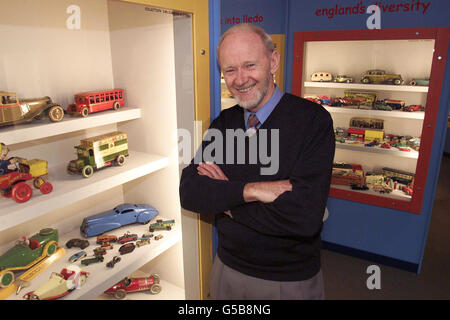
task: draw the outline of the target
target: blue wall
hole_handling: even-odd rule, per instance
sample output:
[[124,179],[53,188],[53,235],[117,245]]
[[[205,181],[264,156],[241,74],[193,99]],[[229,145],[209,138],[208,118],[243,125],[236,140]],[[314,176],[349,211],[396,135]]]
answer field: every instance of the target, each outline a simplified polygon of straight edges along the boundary
[[[381,28],[450,27],[450,0],[421,1],[417,0],[378,0],[367,1],[349,0],[335,1],[329,0],[311,1],[289,0],[276,1],[268,0],[221,0],[221,31],[223,32],[245,15],[252,16],[263,16],[263,21],[257,23],[269,33],[275,34],[286,33],[286,56],[285,75],[286,91],[291,92],[292,83],[294,33],[298,31],[333,30],[367,29],[366,22],[370,14],[365,13],[366,7],[377,2],[381,9]],[[450,91],[450,63],[447,61],[444,81],[428,174],[425,195],[420,215],[332,198],[328,200],[329,217],[324,226],[322,237],[327,242],[403,261],[416,265],[420,268],[425,246],[439,170],[447,129],[447,119]],[[219,94],[214,102],[216,117],[220,108],[220,87]],[[342,7],[352,7],[354,14],[344,14]]]

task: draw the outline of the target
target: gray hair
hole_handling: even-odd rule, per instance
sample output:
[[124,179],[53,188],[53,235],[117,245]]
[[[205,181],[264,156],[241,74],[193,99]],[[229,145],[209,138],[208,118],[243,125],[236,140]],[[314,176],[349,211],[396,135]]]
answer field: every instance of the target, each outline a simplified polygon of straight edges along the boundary
[[267,55],[270,56],[275,50],[275,45],[271,37],[266,33],[264,29],[256,25],[248,23],[242,23],[233,26],[224,33],[220,38],[217,48],[217,60],[220,61],[220,52],[219,48],[226,37],[231,34],[243,31],[248,31],[257,34],[262,40],[267,52]]

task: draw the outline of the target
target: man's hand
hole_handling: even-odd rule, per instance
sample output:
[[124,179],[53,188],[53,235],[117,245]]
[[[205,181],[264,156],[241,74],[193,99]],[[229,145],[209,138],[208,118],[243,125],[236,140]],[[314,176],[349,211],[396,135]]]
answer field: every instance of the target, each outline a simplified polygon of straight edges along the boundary
[[211,162],[207,162],[205,163],[201,162],[197,168],[199,176],[200,175],[202,175],[207,176],[212,179],[229,181],[229,180],[220,168],[219,166]]
[[274,201],[282,194],[287,191],[292,191],[292,185],[289,180],[280,180],[276,181],[264,182],[259,182],[247,183],[244,188],[244,199],[246,202],[259,201],[265,203],[270,203]]

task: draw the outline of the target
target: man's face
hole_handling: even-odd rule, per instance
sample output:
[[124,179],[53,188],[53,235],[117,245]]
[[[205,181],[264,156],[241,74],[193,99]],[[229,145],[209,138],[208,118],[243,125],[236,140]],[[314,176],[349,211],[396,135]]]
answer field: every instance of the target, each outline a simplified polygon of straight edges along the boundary
[[276,72],[279,62],[279,55],[276,51],[271,54],[268,54],[261,39],[257,34],[247,31],[241,31],[229,35],[225,38],[220,47],[220,58],[219,63],[227,86],[240,106],[251,111],[255,112],[271,98],[274,88],[272,74]]

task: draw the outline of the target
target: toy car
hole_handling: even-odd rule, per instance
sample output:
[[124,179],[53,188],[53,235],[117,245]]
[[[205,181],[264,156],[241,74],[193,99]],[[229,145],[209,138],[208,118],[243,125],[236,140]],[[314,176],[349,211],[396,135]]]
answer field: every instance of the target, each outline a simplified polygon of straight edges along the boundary
[[400,110],[405,111],[411,112],[418,111],[423,111],[424,109],[422,105],[408,105],[410,106],[405,106]]
[[136,246],[139,247],[149,244],[150,244],[150,239],[145,239],[147,240],[140,240],[136,242]]
[[114,165],[121,166],[125,164],[125,157],[129,156],[128,149],[127,133],[117,131],[81,140],[79,145],[74,147],[77,151],[77,159],[70,161],[67,167],[68,174],[81,174],[83,177],[88,178],[92,176],[95,170]]
[[77,288],[81,287],[85,283],[89,273],[82,271],[79,267],[74,265],[71,265],[66,268],[63,268],[60,273],[53,272],[49,280],[36,290],[30,292],[26,294],[23,298],[29,300],[52,300],[57,299],[64,296],[68,294]]
[[12,197],[16,202],[21,203],[28,201],[31,197],[33,193],[32,187],[25,182],[33,179],[33,186],[41,191],[42,194],[47,194],[52,192],[53,188],[52,184],[44,179],[48,173],[48,161],[36,159],[28,160],[19,157],[17,162],[18,168],[16,171],[10,171],[0,176],[0,188],[3,197]]
[[402,109],[405,105],[405,101],[403,100],[385,99],[384,102],[384,104],[392,107],[393,109],[398,110]]
[[114,258],[105,265],[110,268],[114,268],[115,264],[121,261],[121,258],[117,256],[114,256],[116,257],[112,257]]
[[154,232],[156,230],[171,230],[171,227],[174,225],[175,221],[176,220],[168,220],[164,221],[160,219],[159,219],[155,222],[157,223],[150,224],[149,229],[150,232]]
[[316,82],[329,82],[333,80],[331,73],[325,72],[316,72],[311,75],[311,81]]
[[377,110],[381,110],[392,111],[392,107],[384,103],[384,100],[377,100],[374,104],[373,109]]
[[87,253],[84,251],[80,251],[80,252],[73,254],[69,259],[70,262],[73,263],[77,261],[82,258],[86,257]]
[[369,70],[365,72],[361,79],[361,82],[365,84],[378,83],[391,83],[397,85],[401,85],[404,81],[401,76],[402,75],[396,74],[388,74],[383,70],[375,69],[373,70]]
[[79,93],[74,96],[75,103],[70,105],[67,109],[67,113],[73,115],[80,114],[84,117],[86,117],[91,113],[97,112],[110,109],[119,110],[119,108],[124,106],[124,89],[111,89],[113,90],[108,90],[87,92]]
[[97,244],[101,244],[105,242],[116,242],[117,240],[117,236],[113,235],[98,235],[97,238],[96,242]]
[[103,262],[104,258],[102,255],[98,255],[94,257],[82,260],[81,263],[82,264],[86,266],[90,265],[90,264],[99,262]]
[[55,253],[58,248],[58,230],[50,228],[46,228],[41,230],[36,234],[28,238],[24,237],[18,241],[16,245],[0,256],[0,287],[8,287],[14,280],[14,275],[13,271],[26,270],[30,268],[47,257]]
[[154,237],[155,240],[159,240],[163,238],[163,235],[161,234],[158,235]]
[[119,251],[121,254],[122,255],[129,253],[131,253],[135,248],[136,247],[134,243],[127,243],[123,245],[119,248]]
[[427,79],[423,79],[415,78],[411,80],[409,84],[411,85],[428,86],[429,86],[429,81],[431,80]]
[[95,248],[94,251],[94,255],[96,256],[101,255],[105,255],[107,252],[105,248],[99,247],[97,248]]
[[344,83],[351,83],[353,82],[353,78],[346,75],[336,75],[336,76],[333,80],[333,82]]
[[138,238],[137,234],[131,234],[128,232],[123,235],[124,236],[119,237],[117,243],[122,244],[133,241],[136,241]]
[[160,285],[160,279],[157,274],[153,274],[149,277],[133,278],[126,278],[117,283],[107,290],[104,293],[112,295],[117,299],[121,299],[125,298],[128,293],[137,292],[148,291],[152,294],[158,294],[162,289]]
[[31,122],[32,120],[41,118],[43,114],[49,117],[51,121],[56,122],[61,121],[64,116],[64,111],[61,105],[53,103],[50,97],[35,98],[18,100],[16,93],[8,92],[0,92],[0,108],[2,111],[0,114],[0,126],[16,124],[27,122]]
[[69,248],[75,247],[79,247],[80,249],[84,249],[88,247],[89,245],[89,241],[80,239],[71,239],[66,243],[66,247]]
[[96,236],[108,231],[127,225],[134,223],[146,224],[151,220],[158,215],[158,211],[150,205],[144,204],[138,204],[124,203],[110,210],[84,218],[80,228],[81,233],[86,237]]

